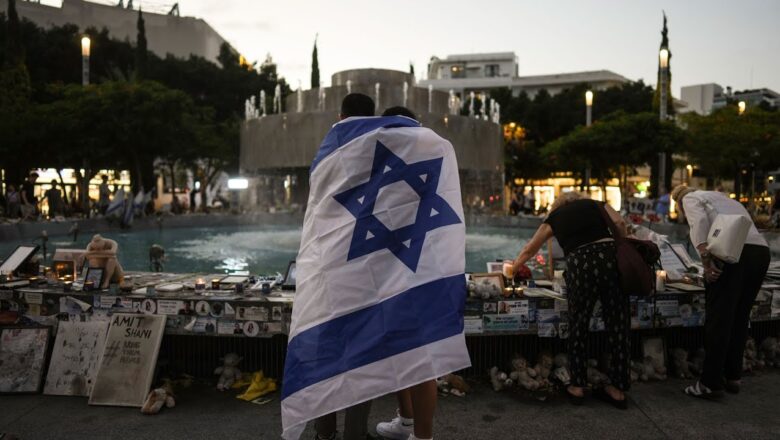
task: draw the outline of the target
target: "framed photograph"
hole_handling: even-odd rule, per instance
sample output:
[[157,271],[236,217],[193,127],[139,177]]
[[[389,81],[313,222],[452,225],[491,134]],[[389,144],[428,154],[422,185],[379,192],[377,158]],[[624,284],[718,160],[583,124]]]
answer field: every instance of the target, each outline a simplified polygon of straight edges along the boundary
[[499,297],[503,295],[504,289],[504,280],[503,275],[500,273],[494,273],[472,274],[472,280],[476,283],[478,292],[488,290],[491,297]]
[[0,393],[37,393],[41,391],[44,371],[46,367],[47,353],[50,336],[50,327],[28,327],[26,328],[3,328],[0,332]]
[[665,358],[665,343],[663,337],[648,337],[642,338],[642,348],[644,357],[649,357],[662,365],[666,365]]
[[503,273],[503,261],[494,261],[490,262],[486,263],[488,273]]
[[86,271],[84,282],[92,281],[95,289],[100,289],[103,281],[104,273],[104,269],[100,268],[88,267]]
[[39,245],[20,245],[9,255],[3,260],[0,266],[0,274],[12,274],[17,272],[23,264],[29,260],[39,249]]

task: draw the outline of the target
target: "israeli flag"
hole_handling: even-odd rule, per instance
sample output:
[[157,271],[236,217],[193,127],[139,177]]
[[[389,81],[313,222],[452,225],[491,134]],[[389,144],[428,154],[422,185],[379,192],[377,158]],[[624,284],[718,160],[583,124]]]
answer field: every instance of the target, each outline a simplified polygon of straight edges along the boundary
[[349,118],[334,125],[325,138],[310,169],[310,192],[297,262],[297,290],[294,303],[282,392],[283,439],[298,439],[309,420],[471,366],[463,331],[463,310],[466,294],[465,276],[465,228],[456,158],[450,143],[412,119],[400,116]]

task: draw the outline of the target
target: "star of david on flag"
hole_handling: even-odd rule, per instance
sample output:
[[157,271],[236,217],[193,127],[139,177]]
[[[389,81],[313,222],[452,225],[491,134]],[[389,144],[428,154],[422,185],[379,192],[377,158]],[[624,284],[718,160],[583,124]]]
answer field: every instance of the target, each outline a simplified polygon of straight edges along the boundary
[[452,145],[431,130],[404,116],[349,118],[334,125],[323,140],[311,166],[309,182],[310,190],[297,259],[296,286],[282,389],[283,439],[298,439],[310,420],[471,366],[465,342],[463,315],[466,294],[465,267],[465,228],[457,163]]
[[[427,232],[437,228],[459,223],[460,219],[444,199],[436,194],[442,165],[442,158],[428,160],[407,164],[377,140],[370,181],[333,196],[357,219],[348,255],[349,261],[386,248],[392,253],[412,271],[416,270]],[[391,230],[373,213],[381,189],[403,181],[419,198],[416,214],[411,224]]]

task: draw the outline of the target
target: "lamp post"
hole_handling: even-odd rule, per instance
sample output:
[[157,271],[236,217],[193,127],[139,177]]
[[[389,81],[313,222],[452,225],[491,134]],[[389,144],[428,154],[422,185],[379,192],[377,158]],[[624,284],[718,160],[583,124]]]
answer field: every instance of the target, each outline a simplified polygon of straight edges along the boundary
[[[669,51],[665,48],[660,50],[659,55],[660,74],[658,86],[659,88],[659,117],[661,122],[665,122],[667,119],[667,81],[668,69]],[[665,192],[666,170],[666,153],[662,151],[659,155],[659,168],[658,173],[659,177],[658,188],[658,196]]]
[[82,56],[82,85],[85,86],[89,84],[89,62],[91,45],[91,41],[88,36],[84,36],[81,40]]
[[[585,93],[586,113],[586,127],[591,126],[592,122],[592,113],[593,93],[590,89]],[[590,195],[591,168],[589,162],[585,173],[585,184],[586,190]]]

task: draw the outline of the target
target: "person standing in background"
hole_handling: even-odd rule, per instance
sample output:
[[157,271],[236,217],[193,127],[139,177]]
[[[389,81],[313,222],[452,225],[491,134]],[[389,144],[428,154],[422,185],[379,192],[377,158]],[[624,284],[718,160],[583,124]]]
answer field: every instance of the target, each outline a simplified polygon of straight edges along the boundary
[[17,219],[20,214],[20,193],[16,189],[15,185],[8,185],[7,189],[6,198],[6,217],[13,219]]
[[701,379],[684,390],[687,395],[700,398],[713,399],[722,397],[724,391],[735,394],[740,390],[744,351],[748,335],[750,313],[767,271],[770,259],[770,251],[766,241],[752,223],[739,260],[732,265],[719,260],[708,252],[707,239],[711,225],[719,214],[744,216],[750,220],[750,215],[742,204],[722,193],[714,191],[699,191],[680,184],[673,190],[671,196],[690,225],[690,238],[701,257],[706,283],[705,305],[704,346],[706,354]]
[[111,192],[109,188],[107,175],[101,175],[102,182],[99,186],[99,192],[98,207],[100,214],[104,215],[110,203],[110,198]]
[[33,171],[22,184],[20,194],[21,192],[22,208],[21,206],[22,214],[24,219],[33,219],[37,218],[38,212],[38,201],[35,195],[35,185],[39,175]]

